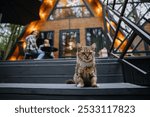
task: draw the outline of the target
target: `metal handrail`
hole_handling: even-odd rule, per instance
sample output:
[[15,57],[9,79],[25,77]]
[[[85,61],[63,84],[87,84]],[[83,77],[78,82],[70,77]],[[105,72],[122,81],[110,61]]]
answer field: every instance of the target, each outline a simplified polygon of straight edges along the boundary
[[121,58],[113,53],[109,53],[120,60],[133,68],[142,73],[145,75],[149,74],[148,73],[140,68],[136,66],[124,59],[119,59]]
[[[106,5],[108,6],[104,5],[104,3],[101,2],[101,4],[103,4],[103,6],[107,6],[103,8],[105,8],[105,10],[110,10],[116,15],[120,18],[119,19],[116,30],[115,31],[115,36],[113,38],[112,47],[111,45],[110,54],[112,55],[119,59],[120,61],[130,66],[140,72],[144,74],[145,75],[146,75],[149,73],[136,66],[124,59],[124,55],[128,52],[127,51],[137,35],[139,35],[142,39],[143,40],[149,44],[150,44],[150,36],[147,32],[143,30],[138,26],[126,18],[124,15],[125,10],[128,3],[128,0],[125,0],[121,13],[120,13],[114,9],[114,8],[116,1],[113,2],[113,6],[111,9],[111,7],[107,5],[109,4]],[[120,57],[116,55],[113,53],[112,52],[112,51],[114,47],[115,40],[117,36],[120,26],[120,25],[123,20],[133,31],[133,34],[132,34],[130,39],[128,40],[127,44],[124,49],[121,55],[120,56]],[[108,33],[107,36],[110,37],[108,38],[112,40],[111,36]],[[108,17],[105,17],[104,21],[105,19],[109,24],[110,22],[106,20],[110,20],[106,18]],[[112,27],[110,23],[110,25],[113,30],[116,28],[113,28],[113,25]],[[108,0],[107,1],[108,4]]]

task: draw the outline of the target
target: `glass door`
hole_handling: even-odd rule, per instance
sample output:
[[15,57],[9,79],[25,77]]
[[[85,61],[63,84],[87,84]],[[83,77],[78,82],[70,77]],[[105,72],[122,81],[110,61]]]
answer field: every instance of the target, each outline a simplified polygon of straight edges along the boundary
[[87,28],[86,31],[86,45],[89,46],[93,44],[94,43],[96,43],[96,56],[98,56],[98,54],[99,50],[103,49],[105,46],[107,49],[106,40],[106,39],[102,30],[102,28]]
[[76,45],[79,41],[79,36],[80,38],[79,34],[79,30],[77,29],[73,30],[61,30],[60,32],[60,36],[59,51],[59,57],[63,57],[63,58],[67,57],[71,57],[72,59],[72,57],[76,57]]
[[44,31],[40,32],[39,38],[37,40],[37,45],[39,46],[43,44],[45,39],[48,39],[51,46],[54,46],[54,31]]

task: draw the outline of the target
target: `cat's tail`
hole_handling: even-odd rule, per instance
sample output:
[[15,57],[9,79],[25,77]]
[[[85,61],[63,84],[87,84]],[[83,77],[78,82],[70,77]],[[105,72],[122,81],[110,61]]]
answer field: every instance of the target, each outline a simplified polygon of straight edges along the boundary
[[72,79],[70,79],[66,81],[66,84],[75,84],[74,80]]

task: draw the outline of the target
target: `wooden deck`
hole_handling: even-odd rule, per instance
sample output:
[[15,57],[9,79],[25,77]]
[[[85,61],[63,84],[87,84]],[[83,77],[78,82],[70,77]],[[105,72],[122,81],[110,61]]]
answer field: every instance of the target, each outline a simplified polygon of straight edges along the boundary
[[117,59],[107,58],[109,59],[96,59],[96,63],[98,80],[98,87],[94,88],[90,87],[78,88],[73,84],[65,84],[66,79],[72,79],[74,72],[75,65],[76,59],[69,59],[47,60],[37,60],[39,61],[29,60],[17,61],[11,62],[13,61],[0,62],[0,99],[19,100],[27,99],[33,100],[31,99],[36,99],[40,100],[42,99],[49,100],[49,99],[53,100],[57,99],[68,100],[83,100],[87,99],[98,100],[104,99],[102,100],[125,99],[150,99],[150,87],[146,86],[135,85],[135,83],[129,82],[128,83],[128,79],[137,79],[131,76],[130,74],[134,74],[138,77],[134,72],[130,73],[128,77],[124,71],[128,70],[132,71],[133,70],[122,66],[121,62],[120,64]]

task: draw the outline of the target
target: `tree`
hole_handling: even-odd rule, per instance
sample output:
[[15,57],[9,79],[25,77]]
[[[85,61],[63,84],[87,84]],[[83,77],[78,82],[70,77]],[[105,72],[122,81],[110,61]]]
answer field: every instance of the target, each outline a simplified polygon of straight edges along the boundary
[[0,52],[0,56],[4,59],[2,60],[6,60],[7,57],[10,51],[16,42],[17,39],[22,31],[23,27],[23,26],[11,24],[6,23],[8,24],[0,24],[0,51],[4,52],[4,56],[3,53]]

